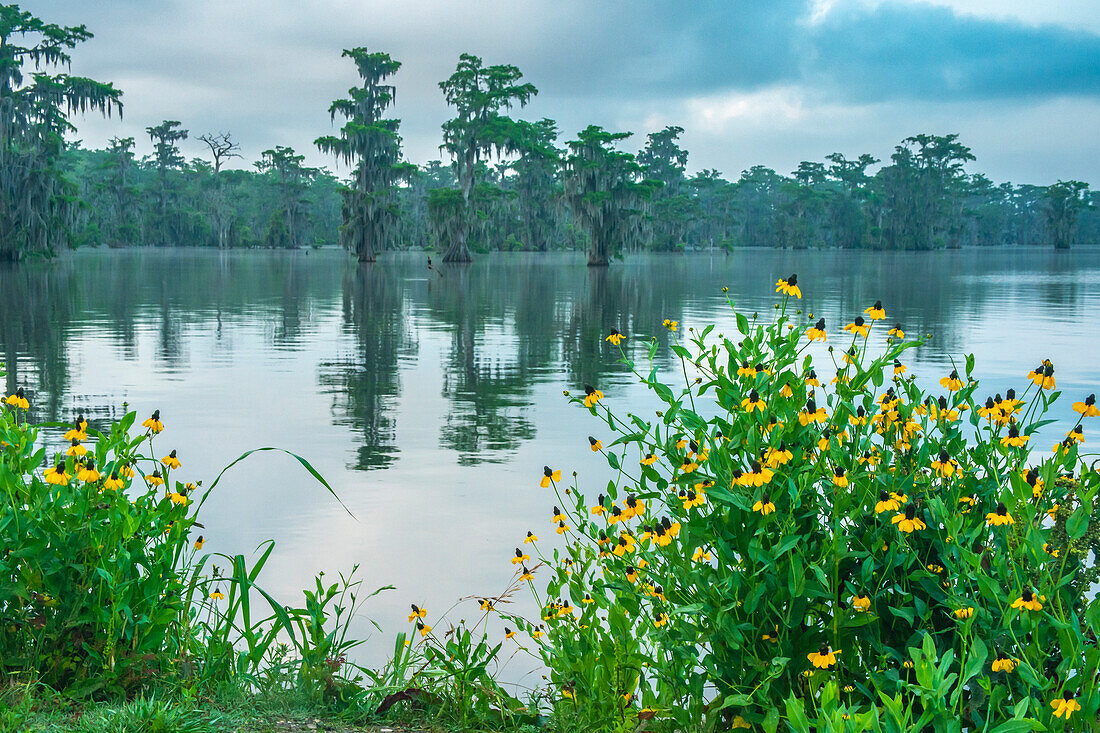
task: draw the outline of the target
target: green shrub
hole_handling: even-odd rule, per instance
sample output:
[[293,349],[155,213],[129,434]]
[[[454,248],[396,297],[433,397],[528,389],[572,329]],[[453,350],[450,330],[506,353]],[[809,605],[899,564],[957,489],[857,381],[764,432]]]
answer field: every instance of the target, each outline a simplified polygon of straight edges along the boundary
[[[1028,730],[1044,726],[1080,730],[1097,719],[1100,601],[1089,599],[1089,554],[1099,543],[1094,505],[1100,478],[1078,455],[1079,423],[1054,450],[1034,450],[1033,436],[1058,393],[1049,361],[1039,365],[1020,394],[980,397],[971,356],[939,380],[941,388],[926,394],[899,360],[917,343],[895,328],[875,354],[867,332],[889,328],[877,303],[838,333],[793,308],[800,295],[793,279],[776,284],[786,294],[770,320],[736,313],[739,336],[726,337],[709,327],[670,347],[682,365],[683,382],[676,387],[659,381],[650,344],[648,372],[626,362],[664,405],[655,419],[612,409],[596,388],[572,398],[604,423],[591,439],[616,474],[599,496],[547,477],[560,502],[553,523],[568,542],[543,558],[552,572],[543,603],[546,638],[538,641],[558,699],[556,710],[600,729],[631,728],[639,718],[670,718],[681,726],[810,730]],[[810,337],[842,341],[818,373],[808,351]],[[1082,417],[1096,410],[1084,401],[1075,404]]]
[[[347,652],[360,643],[347,637],[348,623],[366,597],[359,597],[359,582],[341,575],[338,583],[323,583],[320,575],[301,608],[281,605],[256,583],[275,545],[266,541],[253,563],[239,555],[205,552],[197,512],[222,475],[200,494],[198,484],[179,481],[180,459],[163,444],[159,411],[143,421],[136,435],[130,435],[137,418],[132,412],[98,432],[81,417],[64,428],[71,447],[47,461],[44,448],[37,447],[39,426],[27,423],[28,401],[21,390],[6,399],[0,413],[0,673],[0,683],[15,681],[45,685],[72,696],[130,694],[162,681],[185,686],[191,693],[206,686],[265,691],[293,689],[304,693],[315,703],[333,704],[358,695],[361,669],[347,661]],[[331,493],[332,489],[305,460],[290,453]],[[231,466],[257,451],[248,451]]]

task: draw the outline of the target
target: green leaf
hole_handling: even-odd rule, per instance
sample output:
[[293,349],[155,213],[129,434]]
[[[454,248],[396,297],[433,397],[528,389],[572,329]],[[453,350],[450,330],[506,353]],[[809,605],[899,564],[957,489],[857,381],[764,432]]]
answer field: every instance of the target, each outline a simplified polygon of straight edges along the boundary
[[611,452],[607,452],[607,461],[611,468],[615,470],[619,470],[620,466],[619,460],[617,455]]
[[808,733],[810,729],[809,720],[805,712],[802,701],[792,694],[785,702],[787,716],[788,722],[792,729],[800,733]]
[[1023,731],[1041,730],[1042,726],[1036,720],[1010,720],[1003,723],[992,729],[990,733],[1017,733]]
[[1075,510],[1066,523],[1066,530],[1067,534],[1071,540],[1076,540],[1085,535],[1088,529],[1091,512],[1091,507],[1082,506]]

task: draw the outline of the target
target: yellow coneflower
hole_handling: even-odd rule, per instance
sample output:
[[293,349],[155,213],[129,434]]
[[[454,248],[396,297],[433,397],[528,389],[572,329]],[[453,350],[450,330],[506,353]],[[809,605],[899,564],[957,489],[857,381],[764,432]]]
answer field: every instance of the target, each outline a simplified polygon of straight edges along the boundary
[[1018,661],[1007,656],[1002,652],[998,650],[997,658],[992,662],[991,671],[995,673],[1000,672],[1010,673],[1014,671],[1018,665]]
[[867,418],[865,409],[861,406],[857,406],[856,412],[849,416],[849,424],[853,426],[861,426],[866,425]]
[[704,550],[703,548],[699,547],[694,552],[692,558],[692,562],[711,562],[711,556],[709,552]]
[[944,572],[943,566],[932,563],[925,565],[929,571],[935,574],[940,574]]
[[765,455],[765,465],[770,468],[775,468],[784,465],[793,459],[793,454],[786,446],[785,442],[782,442],[778,448],[769,448]]
[[637,498],[634,494],[628,494],[627,498],[623,502],[623,514],[624,518],[631,518],[636,516],[640,517],[645,511],[645,503]]
[[176,492],[172,492],[167,495],[167,497],[173,504],[180,505],[184,505],[187,503],[187,499],[185,495],[181,493]]
[[418,621],[416,624],[416,627],[420,634],[421,638],[425,638],[431,631],[432,627],[423,623]]
[[535,630],[531,632],[531,636],[536,640],[540,638],[544,635],[543,626],[541,623]]
[[738,368],[736,372],[738,376],[753,378],[757,375],[757,371],[755,367],[751,366],[749,362],[745,361]]
[[110,490],[122,489],[124,486],[124,481],[118,476],[117,472],[113,472],[104,483],[104,488]]
[[684,511],[687,511],[694,507],[703,505],[705,502],[705,493],[701,490],[697,491],[688,490],[682,499]]
[[87,423],[82,413],[79,412],[73,428],[69,429],[63,436],[63,440],[72,440],[87,441],[87,436],[86,431]]
[[871,606],[871,600],[866,594],[860,594],[860,595],[853,597],[851,604],[854,609],[859,612],[865,612],[869,610]]
[[827,340],[826,327],[826,323],[824,318],[820,318],[815,325],[806,330],[806,335],[809,341],[821,341],[823,342]]
[[1007,447],[1024,447],[1029,440],[1029,436],[1021,435],[1017,426],[1013,424],[1009,426],[1008,434],[1000,439],[1001,445]]
[[96,470],[90,456],[89,456],[84,463],[78,463],[76,478],[80,481],[87,483],[98,481],[101,477],[100,471]]
[[220,588],[216,588],[215,591],[210,594],[210,598],[213,600],[221,600],[225,599],[225,595],[220,591]]
[[70,446],[66,451],[66,455],[80,458],[87,454],[87,449],[83,446],[79,440],[73,439],[71,442]]
[[408,615],[408,620],[411,624],[415,619],[422,619],[426,617],[426,609],[422,608],[415,604],[411,604],[412,612]]
[[515,556],[511,560],[511,564],[520,564],[525,562],[530,561],[530,556],[524,553],[518,546],[515,550]]
[[1084,442],[1083,426],[1077,425],[1066,433],[1066,438],[1074,443],[1080,444]]
[[868,333],[868,327],[862,316],[857,316],[852,323],[848,324],[843,327],[843,331],[852,333],[859,337],[866,337]]
[[20,387],[12,394],[5,399],[5,403],[17,409],[21,409],[25,410],[29,409],[29,402],[25,396],[24,389]]
[[826,669],[836,664],[836,655],[840,654],[842,650],[833,650],[826,644],[822,644],[819,651],[810,653],[806,656],[815,668]]
[[930,463],[930,465],[937,475],[943,478],[951,478],[954,474],[956,470],[956,464],[954,460],[950,458],[946,450],[941,449],[938,458]]
[[873,305],[864,310],[864,312],[871,321],[877,321],[883,319],[885,316],[885,312],[883,307],[881,301],[877,300]]
[[487,599],[480,599],[480,611],[494,611],[494,606],[491,600]]
[[788,383],[784,383],[779,392],[780,396],[784,398],[788,398],[793,396],[793,391]]
[[950,391],[957,391],[963,388],[965,384],[959,376],[957,370],[952,370],[952,372],[946,377],[940,379],[941,386]]
[[694,462],[689,459],[685,459],[681,465],[679,470],[685,474],[692,473],[698,468],[698,464]]
[[118,466],[117,470],[120,475],[126,478],[133,478],[135,475],[135,471],[131,464],[127,463],[123,463]]
[[159,486],[164,484],[164,480],[158,470],[154,470],[152,474],[144,476],[145,480],[152,486]]
[[552,469],[548,466],[544,466],[544,473],[540,481],[540,488],[548,488],[552,482],[556,483],[561,480],[561,471]]
[[178,469],[182,465],[177,456],[177,450],[172,450],[169,455],[161,459],[162,464],[171,469]]
[[832,483],[839,488],[845,488],[848,486],[849,482],[843,467],[838,466],[834,468],[833,474],[831,477]]
[[741,401],[741,408],[751,413],[755,410],[764,412],[766,408],[766,404],[756,390],[751,390],[750,395]]
[[975,497],[968,495],[964,495],[960,497],[959,501],[964,507],[960,509],[961,513],[969,513],[970,509],[977,504]]
[[44,477],[47,482],[54,485],[67,485],[72,476],[65,471],[65,463],[59,462],[55,467],[44,472]]
[[673,332],[677,331],[678,326],[678,322],[674,320],[666,319],[663,322],[663,326],[668,330]]
[[900,532],[907,533],[927,529],[927,525],[919,518],[915,517],[915,504],[909,504],[903,513],[896,514],[892,519],[892,523],[897,525]]
[[776,508],[774,504],[767,493],[764,493],[761,499],[754,504],[752,508],[752,512],[757,512],[765,516],[775,512]]
[[584,403],[585,407],[591,408],[601,400],[605,396],[602,392],[588,384],[585,384],[585,395]]
[[594,601],[590,594],[586,592],[584,598],[582,598],[581,602],[586,605],[593,603]]
[[1068,721],[1072,713],[1082,710],[1073,693],[1067,691],[1063,693],[1063,697],[1055,700],[1051,702],[1051,707],[1053,708],[1055,717],[1062,717]]
[[633,537],[624,533],[621,534],[612,550],[612,553],[619,557],[623,557],[625,554],[635,552],[636,546],[636,542]]
[[1014,519],[1008,511],[1003,502],[999,502],[994,512],[986,514],[987,526],[1001,526],[1014,524]]
[[1073,403],[1072,408],[1084,417],[1091,417],[1100,416],[1100,408],[1097,407],[1095,394],[1091,394],[1083,401]]
[[640,464],[646,466],[652,465],[658,459],[653,453],[648,453],[641,459]]
[[895,359],[893,365],[893,373],[894,377],[902,375],[908,368],[897,359]]
[[204,543],[204,538],[201,534],[194,543],[194,548],[197,552],[197,550],[201,550]]
[[1027,374],[1027,378],[1042,389],[1047,390],[1054,389],[1056,385],[1053,364],[1045,358],[1040,365]]
[[525,544],[536,542],[538,538],[533,532],[529,530],[526,534],[525,538],[523,542]]
[[1045,596],[1036,596],[1030,588],[1025,587],[1022,592],[1020,597],[1011,603],[1011,608],[1020,609],[1024,609],[1034,611],[1041,611],[1043,607],[1041,600],[1045,600]]
[[809,387],[820,387],[821,384],[818,378],[814,369],[810,369],[810,371],[805,375],[804,381],[805,385]]
[[1043,543],[1043,551],[1048,554],[1055,558],[1059,558],[1060,552],[1057,548],[1053,548],[1049,543]]
[[786,296],[792,296],[798,299],[802,297],[800,289],[797,284],[797,275],[793,274],[786,279],[781,279],[776,282],[776,293],[782,293]]
[[896,512],[900,510],[901,504],[898,500],[892,497],[884,490],[880,492],[879,500],[876,504],[874,513],[879,514],[887,512]]
[[971,618],[974,613],[974,609],[971,607],[960,607],[962,608],[955,609],[953,613],[954,613],[955,617],[961,620],[965,620]]
[[505,639],[511,639],[516,636],[516,632],[507,627],[504,628],[505,634]]
[[902,328],[899,322],[893,328],[888,331],[888,335],[901,339],[905,339],[905,333]]
[[658,628],[665,626],[667,624],[669,617],[667,613],[662,612],[655,615],[654,626]]
[[142,427],[148,428],[153,434],[157,434],[163,431],[163,424],[160,418],[160,412],[159,409],[153,412],[150,418],[146,419],[142,424]]
[[615,346],[619,346],[624,335],[619,332],[613,328],[610,333],[604,340],[608,342]]
[[1047,512],[1048,516],[1053,520],[1056,520],[1058,512],[1060,508],[1060,504],[1054,504]]
[[607,509],[604,503],[605,499],[605,495],[601,493],[598,497],[597,502],[590,510],[593,515],[597,516],[601,516],[606,513]]
[[815,400],[811,398],[808,399],[804,408],[799,413],[799,422],[804,427],[812,422],[822,423],[828,420],[828,415],[823,407],[817,407]]

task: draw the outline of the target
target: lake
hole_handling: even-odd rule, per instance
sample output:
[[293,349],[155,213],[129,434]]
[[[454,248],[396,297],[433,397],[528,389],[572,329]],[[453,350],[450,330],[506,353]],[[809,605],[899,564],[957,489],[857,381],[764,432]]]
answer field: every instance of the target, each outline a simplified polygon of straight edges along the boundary
[[[1052,359],[1063,396],[1036,447],[1045,452],[1077,418],[1069,404],[1100,388],[1100,249],[1082,248],[1062,255],[1040,248],[911,253],[745,250],[731,254],[637,255],[602,270],[589,270],[581,253],[483,255],[470,267],[428,269],[425,253],[386,254],[374,265],[359,266],[341,252],[220,252],[204,250],[77,251],[55,261],[0,269],[0,359],[8,364],[7,390],[23,385],[31,395],[34,420],[72,420],[79,409],[99,425],[135,409],[140,420],[159,408],[166,428],[156,439],[157,456],[176,449],[184,465],[179,477],[210,482],[220,469],[249,448],[284,447],[303,455],[329,480],[354,517],[350,516],[289,457],[258,453],[230,471],[202,510],[207,551],[250,554],[267,537],[278,543],[261,583],[287,604],[297,604],[316,571],[332,579],[358,562],[365,587],[398,586],[368,603],[364,611],[386,630],[380,635],[361,619],[355,630],[373,635],[360,660],[380,665],[411,604],[426,606],[437,631],[447,627],[438,617],[463,597],[498,594],[511,579],[510,555],[529,528],[550,542],[552,494],[537,487],[544,463],[573,472],[594,496],[611,476],[603,457],[589,451],[587,436],[608,437],[598,421],[566,401],[561,392],[597,384],[611,406],[644,411],[658,408],[602,338],[614,327],[630,337],[624,345],[640,361],[651,336],[667,344],[663,319],[735,332],[722,287],[748,312],[773,310],[775,280],[797,271],[806,309],[827,319],[832,334],[877,299],[908,334],[932,334],[929,344],[908,354],[910,369],[928,386],[951,370],[950,356],[973,351],[982,395],[1026,386],[1025,373],[1046,357]],[[477,603],[468,599],[450,611],[449,620],[478,618]],[[662,349],[660,366],[673,378],[672,364]],[[1094,451],[1098,441],[1086,431],[1085,453]]]

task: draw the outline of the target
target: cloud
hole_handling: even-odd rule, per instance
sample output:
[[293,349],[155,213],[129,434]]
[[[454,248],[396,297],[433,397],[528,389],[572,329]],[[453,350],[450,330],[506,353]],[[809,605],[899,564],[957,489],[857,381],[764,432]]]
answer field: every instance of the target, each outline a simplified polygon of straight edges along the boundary
[[808,30],[803,80],[849,100],[874,101],[894,99],[959,100],[1046,98],[1068,95],[1100,96],[1100,35],[1049,25],[1034,27],[1012,20],[993,20],[957,14],[949,8],[886,2],[872,9],[855,2],[833,7]]
[[[886,140],[873,115],[909,120],[905,132],[994,129],[996,117],[1057,108],[1044,102],[1100,99],[1100,35],[1064,25],[1035,25],[1035,5],[1013,17],[1013,2],[1005,0],[996,18],[970,12],[986,0],[937,0],[939,5],[858,0],[699,0],[690,4],[671,1],[491,0],[458,3],[451,0],[301,0],[297,1],[121,0],[91,4],[83,0],[55,0],[44,14],[50,21],[87,24],[97,37],[75,50],[73,72],[115,82],[125,91],[126,118],[122,121],[80,120],[80,135],[90,144],[101,144],[112,135],[134,135],[148,152],[143,129],[164,119],[178,119],[196,135],[209,130],[231,130],[240,140],[250,161],[275,144],[292,145],[314,164],[335,165],[312,147],[313,138],[331,132],[327,106],[356,82],[353,66],[339,55],[343,48],[362,45],[389,52],[405,65],[396,76],[397,106],[407,156],[419,163],[438,156],[439,126],[449,115],[437,83],[452,72],[459,54],[469,50],[490,63],[515,63],[541,91],[521,116],[555,118],[567,136],[591,123],[638,133],[628,144],[637,148],[658,119],[687,127],[685,141],[707,140],[699,150],[692,148],[692,166],[736,170],[745,155],[778,168],[789,150],[818,148],[825,133],[846,141],[859,138],[887,150],[901,137]],[[192,139],[184,148],[188,156],[204,153]],[[952,124],[934,130],[928,125],[946,119]],[[1081,157],[1100,145],[1086,142]],[[1047,179],[1059,177],[1051,162]]]

